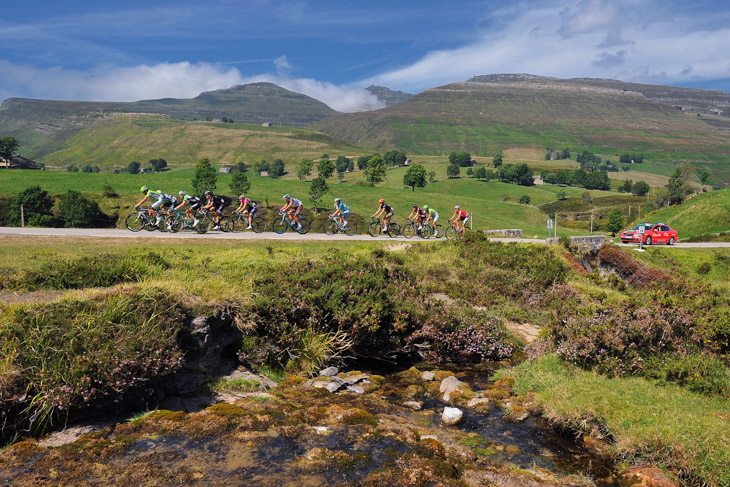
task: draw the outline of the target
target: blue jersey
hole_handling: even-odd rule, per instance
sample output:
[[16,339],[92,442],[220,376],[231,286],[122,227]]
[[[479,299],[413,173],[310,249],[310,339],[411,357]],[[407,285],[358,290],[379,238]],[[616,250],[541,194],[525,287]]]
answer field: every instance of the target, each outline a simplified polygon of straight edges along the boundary
[[337,205],[337,209],[342,211],[343,213],[347,211],[349,211],[349,207],[342,202],[340,201],[341,202]]

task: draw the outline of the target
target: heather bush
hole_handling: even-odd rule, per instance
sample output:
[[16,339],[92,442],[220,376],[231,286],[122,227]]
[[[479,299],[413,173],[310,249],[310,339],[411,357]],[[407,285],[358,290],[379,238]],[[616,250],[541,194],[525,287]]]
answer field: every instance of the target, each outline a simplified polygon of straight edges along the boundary
[[0,358],[13,357],[15,367],[22,372],[24,388],[30,401],[27,410],[31,422],[43,423],[63,411],[85,407],[103,399],[116,399],[130,389],[175,370],[181,362],[182,355],[176,341],[177,334],[182,326],[183,311],[178,302],[162,289],[138,290],[129,291],[120,289],[99,294],[86,299],[73,299],[56,302],[10,308],[5,311],[0,336]]
[[671,280],[670,276],[660,270],[644,266],[630,256],[616,245],[608,244],[604,244],[599,251],[599,259],[601,264],[605,266],[609,266],[615,270],[621,278],[631,285],[646,286],[658,282],[662,282]]

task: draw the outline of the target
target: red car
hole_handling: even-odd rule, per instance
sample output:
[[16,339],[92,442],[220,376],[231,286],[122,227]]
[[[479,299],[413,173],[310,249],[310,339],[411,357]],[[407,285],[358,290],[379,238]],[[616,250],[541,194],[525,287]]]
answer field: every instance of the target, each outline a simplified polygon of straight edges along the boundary
[[648,222],[641,222],[636,226],[621,233],[620,238],[622,243],[639,243],[642,234],[641,229],[643,226],[644,231],[649,228],[650,228],[655,224]]
[[643,243],[646,245],[650,245],[653,243],[665,243],[668,245],[672,245],[678,240],[678,233],[667,225],[663,223],[657,223],[650,227],[647,227],[643,235]]

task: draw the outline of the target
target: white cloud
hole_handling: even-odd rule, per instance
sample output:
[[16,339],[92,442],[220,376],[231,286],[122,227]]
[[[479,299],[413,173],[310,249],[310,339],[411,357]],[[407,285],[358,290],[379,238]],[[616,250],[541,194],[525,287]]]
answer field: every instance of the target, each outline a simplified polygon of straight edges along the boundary
[[[730,30],[725,24],[712,24],[708,18],[689,18],[652,13],[661,6],[654,0],[611,3],[601,0],[586,0],[571,3],[567,8],[564,2],[531,7],[527,4],[518,4],[523,7],[499,18],[499,28],[488,30],[472,44],[453,49],[432,51],[411,65],[362,80],[363,85],[373,83],[411,92],[456,81],[463,81],[474,75],[499,73],[527,73],[565,78],[574,77],[613,77],[628,81],[666,83],[726,78],[730,52],[727,48]],[[624,46],[620,51],[606,51],[607,46]],[[698,30],[696,26],[702,24],[706,30]],[[685,68],[692,65],[691,73]]]
[[259,81],[269,81],[292,91],[310,96],[323,102],[338,111],[349,112],[380,108],[384,105],[371,93],[361,88],[338,85],[313,79],[296,79],[287,77],[285,73],[291,66],[284,55],[273,61],[277,71],[276,75],[263,75],[244,77],[238,69],[219,64],[199,63],[163,63],[155,65],[140,65],[132,67],[99,67],[89,72],[59,68],[37,68],[29,66],[21,66],[0,60],[0,72],[4,73],[3,85],[0,89],[0,99],[22,93],[26,96],[54,99],[100,101],[132,101],[161,98],[193,98],[202,92],[227,88],[241,84]]

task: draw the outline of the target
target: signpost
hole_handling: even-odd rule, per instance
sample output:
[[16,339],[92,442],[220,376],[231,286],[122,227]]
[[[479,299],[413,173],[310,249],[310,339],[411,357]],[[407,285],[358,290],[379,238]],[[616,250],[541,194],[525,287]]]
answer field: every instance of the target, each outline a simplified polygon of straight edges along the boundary
[[547,220],[547,226],[549,233],[549,238],[552,238],[553,220],[549,218]]
[[645,226],[641,224],[639,224],[638,233],[639,231],[640,237],[640,244],[639,249],[634,249],[636,250],[644,253],[643,244],[645,230]]

